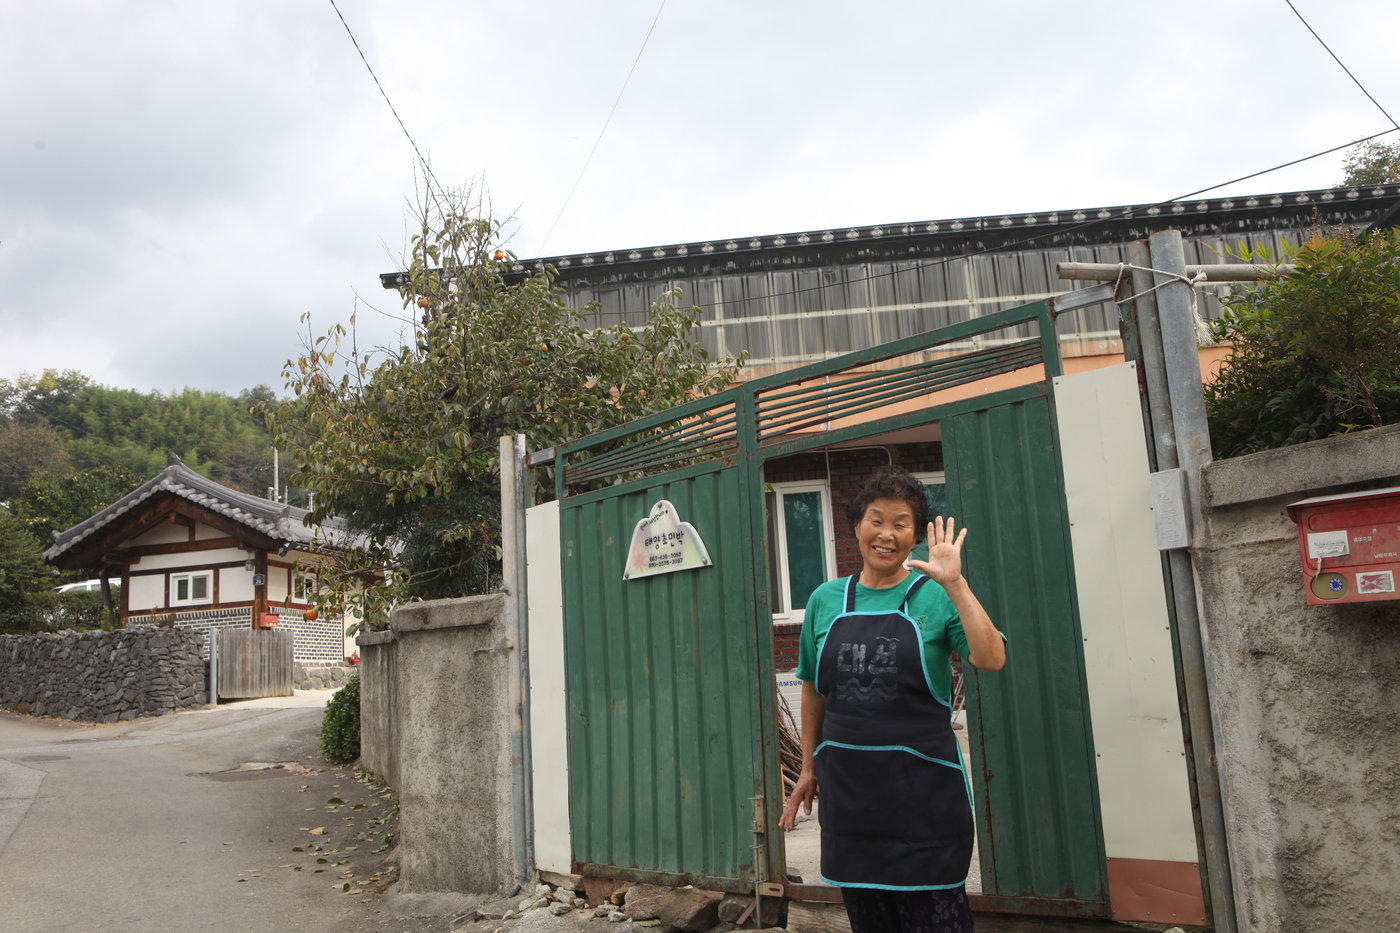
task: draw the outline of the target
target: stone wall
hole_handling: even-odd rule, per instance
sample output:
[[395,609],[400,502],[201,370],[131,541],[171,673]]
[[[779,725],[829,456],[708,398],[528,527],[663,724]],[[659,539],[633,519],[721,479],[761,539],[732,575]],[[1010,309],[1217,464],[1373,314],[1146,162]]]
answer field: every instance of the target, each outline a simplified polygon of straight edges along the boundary
[[1202,472],[1206,523],[1203,545],[1195,551],[1228,841],[1240,929],[1253,933],[1394,930],[1400,907],[1400,727],[1400,601],[1328,606],[1307,606],[1296,527],[1285,506],[1308,497],[1400,485],[1400,425],[1212,463]]
[[312,662],[305,663],[298,661],[293,663],[293,685],[296,690],[315,690],[332,689],[337,690],[343,687],[351,675],[358,669],[346,663],[334,664],[319,664]]
[[199,654],[204,637],[198,633],[151,627],[139,627],[114,631],[67,632],[24,636],[0,635],[0,706],[23,713],[94,722],[115,722],[202,706],[206,701],[206,665]]
[[515,889],[514,811],[512,801],[510,679],[517,655],[509,643],[504,617],[504,594],[410,603],[392,612],[389,631],[364,633],[356,639],[361,655],[361,765],[380,774],[399,791],[401,834],[399,848],[401,890],[408,893],[500,894]]

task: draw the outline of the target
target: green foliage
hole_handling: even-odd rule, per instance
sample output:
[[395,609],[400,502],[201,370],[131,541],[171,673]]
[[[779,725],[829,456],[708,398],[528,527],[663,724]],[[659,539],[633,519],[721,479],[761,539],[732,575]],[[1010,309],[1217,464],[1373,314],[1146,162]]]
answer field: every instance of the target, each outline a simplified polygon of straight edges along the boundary
[[1386,184],[1400,182],[1400,143],[1383,143],[1372,139],[1355,147],[1348,152],[1343,165],[1346,174],[1340,186],[1357,186]]
[[11,500],[34,472],[41,470],[63,473],[72,468],[65,437],[45,422],[29,423],[12,420],[0,422],[0,502]]
[[322,574],[327,603],[354,605],[372,623],[393,603],[407,597],[459,596],[493,589],[499,582],[498,438],[523,432],[533,448],[544,448],[725,388],[737,372],[737,361],[724,360],[714,367],[694,338],[699,310],[677,308],[674,294],[661,296],[645,322],[596,327],[595,308],[580,314],[569,307],[550,270],[510,274],[512,258],[495,250],[500,227],[460,207],[432,217],[414,240],[402,302],[414,321],[411,343],[396,349],[367,351],[358,346],[353,320],[316,338],[308,328],[305,354],[286,365],[287,385],[294,397],[271,420],[278,445],[296,451],[296,483],[317,493],[316,516],[343,515],[368,543],[340,557],[336,572]]
[[1400,421],[1400,230],[1373,232],[1364,238],[1350,232],[1320,234],[1296,250],[1294,274],[1234,294],[1225,300],[1225,313],[1213,327],[1213,336],[1234,346],[1216,379],[1206,386],[1207,411],[1215,455],[1224,458]]
[[[102,594],[100,590],[73,590],[62,593],[53,592],[54,604],[47,622],[48,627],[52,630],[69,629],[78,631],[113,628],[112,622],[107,615]],[[120,603],[120,578],[118,578],[112,594],[115,605]]]
[[114,626],[105,608],[100,591],[76,590],[58,594],[52,587],[53,577],[48,577],[42,585],[28,592],[25,605],[8,613],[0,612],[0,632],[15,634],[29,634],[67,630],[81,631],[101,629],[109,630]]
[[43,595],[49,590],[51,576],[42,559],[42,548],[38,541],[8,509],[0,505],[0,632],[24,632],[36,630],[35,626],[40,626]]
[[319,735],[319,746],[322,753],[332,761],[352,761],[359,757],[361,737],[360,690],[360,676],[358,672],[351,675],[344,686],[331,697],[325,709]]
[[86,519],[130,492],[147,478],[120,467],[97,467],[92,469],[61,474],[42,469],[34,473],[24,485],[14,503],[16,514],[26,529],[37,539],[47,544],[52,542],[54,533],[62,531]]
[[[24,428],[47,431],[61,441],[64,460],[80,471],[103,466],[122,469],[145,479],[165,468],[169,451],[177,454],[188,466],[229,486],[262,495],[271,481],[271,445],[261,409],[276,403],[272,391],[262,385],[233,396],[192,389],[170,394],[98,386],[80,372],[47,370],[38,376],[24,374],[14,380],[0,379],[0,425],[14,431]],[[60,469],[58,464],[22,460],[18,468],[7,468],[5,433],[0,430],[0,482],[13,473],[21,483],[33,469]]]

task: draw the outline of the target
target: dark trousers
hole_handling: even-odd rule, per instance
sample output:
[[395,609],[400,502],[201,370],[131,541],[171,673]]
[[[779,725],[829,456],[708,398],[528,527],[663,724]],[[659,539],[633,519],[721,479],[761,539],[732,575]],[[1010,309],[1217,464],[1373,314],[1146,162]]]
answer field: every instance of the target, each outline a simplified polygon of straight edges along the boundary
[[843,888],[842,892],[852,933],[973,933],[973,918],[965,888],[961,886],[955,889],[931,891],[890,891],[861,888]]

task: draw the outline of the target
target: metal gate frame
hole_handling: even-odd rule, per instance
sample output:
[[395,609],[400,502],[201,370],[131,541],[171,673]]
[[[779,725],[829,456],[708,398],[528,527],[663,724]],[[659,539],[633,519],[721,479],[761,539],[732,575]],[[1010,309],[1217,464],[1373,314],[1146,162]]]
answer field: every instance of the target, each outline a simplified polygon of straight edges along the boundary
[[[1054,318],[1046,302],[1008,310],[753,381],[680,407],[563,445],[554,453],[556,490],[561,510],[561,558],[564,568],[571,811],[575,869],[590,874],[773,893],[784,876],[782,846],[767,843],[776,836],[781,799],[773,690],[771,613],[762,496],[762,467],[767,460],[906,427],[942,422],[951,495],[966,525],[977,523],[984,550],[969,549],[969,566],[982,581],[994,577],[990,498],[979,493],[977,473],[996,457],[976,457],[977,444],[956,442],[986,429],[975,422],[1008,417],[1034,427],[1052,468],[1029,485],[1040,491],[1057,486],[1059,466],[1049,380],[1062,374]],[[630,704],[632,689],[660,671],[618,671],[624,682],[611,683],[587,665],[590,638],[608,638],[604,629],[587,630],[587,603],[593,598],[621,613],[633,601],[646,626],[699,625],[703,606],[653,596],[621,600],[621,574],[599,563],[586,579],[580,569],[581,547],[617,550],[618,518],[591,544],[580,536],[606,525],[594,512],[605,502],[629,499],[632,522],[646,515],[645,503],[706,476],[733,477],[724,516],[740,532],[739,559],[722,570],[746,613],[742,653],[755,673],[746,706],[758,715],[747,741],[753,758],[722,774],[689,775],[705,782],[725,781],[731,804],[743,794],[753,803],[749,812],[728,812],[729,855],[751,851],[726,863],[688,861],[682,846],[664,854],[680,861],[652,865],[610,832],[614,821],[634,827],[637,792],[653,803],[685,794],[684,786],[600,785],[588,779],[588,751],[603,733],[615,737],[619,709]],[[990,808],[978,822],[984,874],[994,888],[980,898],[984,908],[1067,915],[1107,916],[1108,898],[1080,638],[1070,638],[1069,676],[1049,698],[1064,714],[1058,728],[1073,738],[1068,756],[1083,782],[1070,805],[1022,808],[1008,818],[994,812],[1010,778],[1028,782],[1027,773],[1003,770],[1017,759],[1010,747],[973,745],[975,795]],[[1043,379],[1026,386],[887,417],[877,417],[881,409],[1033,366],[1043,366]],[[1064,561],[1060,604],[1070,631],[1079,630],[1062,497],[1044,529],[1059,537],[1050,561]],[[1017,716],[980,695],[975,676],[969,715],[1014,724]],[[702,536],[720,535],[727,522],[695,523]],[[610,753],[619,757],[641,748],[610,741]],[[1072,793],[1073,774],[1061,776],[1057,789]],[[663,801],[668,815],[681,809],[676,798]],[[1036,760],[1035,765],[1065,766],[1065,761]],[[874,415],[877,420],[852,424],[852,419]]]

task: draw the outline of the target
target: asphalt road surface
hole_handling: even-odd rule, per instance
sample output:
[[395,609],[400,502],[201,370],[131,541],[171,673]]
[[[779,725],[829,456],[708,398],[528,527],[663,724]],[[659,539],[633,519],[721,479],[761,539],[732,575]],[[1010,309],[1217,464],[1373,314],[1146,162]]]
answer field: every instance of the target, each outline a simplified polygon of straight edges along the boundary
[[[396,823],[391,796],[320,757],[315,744],[327,691],[274,700],[257,700],[113,725],[87,725],[0,712],[0,933],[199,933],[205,931],[251,933],[446,933],[474,903],[464,898],[425,898],[397,893],[392,850],[383,848]],[[541,909],[512,920],[459,923],[454,933],[557,933],[622,928],[593,918],[591,909],[555,917]],[[1164,927],[982,915],[978,920],[979,933],[1111,933]],[[828,920],[806,929],[836,929]]]
[[87,725],[0,712],[0,931],[7,933],[248,931],[428,933],[447,929],[451,917],[401,917],[394,908],[392,850],[378,851],[396,828],[388,793],[323,760],[315,746],[326,691],[278,701],[257,700],[113,725]]

